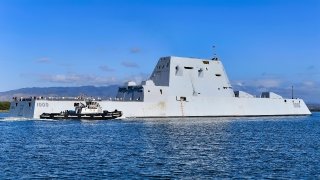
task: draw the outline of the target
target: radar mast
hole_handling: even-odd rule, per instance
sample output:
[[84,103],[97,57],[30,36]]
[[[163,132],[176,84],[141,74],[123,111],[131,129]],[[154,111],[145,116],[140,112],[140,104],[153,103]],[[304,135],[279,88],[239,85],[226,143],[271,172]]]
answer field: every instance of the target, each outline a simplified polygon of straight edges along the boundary
[[214,45],[212,46],[213,52],[213,56],[212,60],[218,61],[218,58],[216,52],[216,48],[215,50],[216,46]]

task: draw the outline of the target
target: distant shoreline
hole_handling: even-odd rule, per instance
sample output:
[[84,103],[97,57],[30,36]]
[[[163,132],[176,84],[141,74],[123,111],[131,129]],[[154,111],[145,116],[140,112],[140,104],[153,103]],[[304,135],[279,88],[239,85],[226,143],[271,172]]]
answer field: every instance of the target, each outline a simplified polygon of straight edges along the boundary
[[320,110],[309,110],[312,112],[320,112]]

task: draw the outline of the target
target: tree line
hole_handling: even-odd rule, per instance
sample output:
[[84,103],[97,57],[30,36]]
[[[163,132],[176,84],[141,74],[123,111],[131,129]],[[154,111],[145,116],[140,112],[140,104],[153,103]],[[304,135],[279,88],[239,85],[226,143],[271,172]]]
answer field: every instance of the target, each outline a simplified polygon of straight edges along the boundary
[[10,109],[10,102],[0,102],[0,111],[6,111]]

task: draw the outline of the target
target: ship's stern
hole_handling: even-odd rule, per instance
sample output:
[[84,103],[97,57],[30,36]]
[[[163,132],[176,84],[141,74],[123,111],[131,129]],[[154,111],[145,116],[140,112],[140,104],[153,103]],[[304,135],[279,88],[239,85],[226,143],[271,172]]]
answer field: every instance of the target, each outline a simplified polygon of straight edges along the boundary
[[11,102],[10,106],[9,115],[10,117],[33,118],[34,118],[35,102],[36,101],[35,98],[16,98],[15,96]]

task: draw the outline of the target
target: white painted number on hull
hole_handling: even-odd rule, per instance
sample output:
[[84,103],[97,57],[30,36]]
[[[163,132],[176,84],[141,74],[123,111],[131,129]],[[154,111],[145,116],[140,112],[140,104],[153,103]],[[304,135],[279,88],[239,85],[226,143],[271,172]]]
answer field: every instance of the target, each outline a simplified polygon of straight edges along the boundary
[[49,104],[47,103],[37,103],[37,107],[49,107]]

